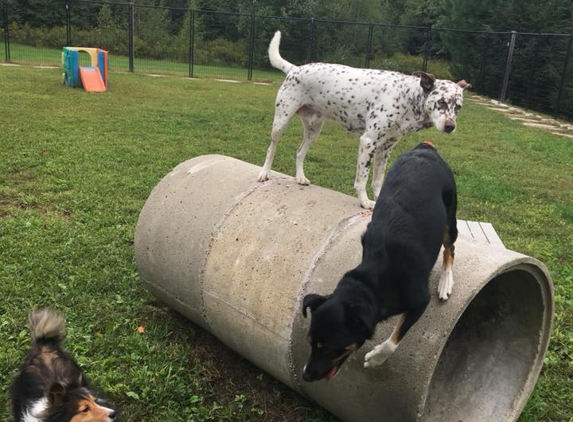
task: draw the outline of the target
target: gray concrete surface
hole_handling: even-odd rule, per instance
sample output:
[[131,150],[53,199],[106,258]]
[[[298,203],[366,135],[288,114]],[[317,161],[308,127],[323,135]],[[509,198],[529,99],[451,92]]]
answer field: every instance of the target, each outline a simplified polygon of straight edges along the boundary
[[517,420],[536,382],[549,341],[553,311],[553,288],[547,269],[539,261],[504,248],[494,229],[486,223],[462,222],[454,267],[454,293],[447,302],[442,303],[435,297],[440,266],[438,262],[430,279],[433,297],[427,311],[408,334],[392,357],[378,369],[363,369],[364,355],[392,332],[393,320],[379,324],[376,335],[349,359],[335,379],[329,382],[305,383],[299,375],[310,351],[305,339],[309,321],[301,317],[301,301],[306,293],[331,293],[343,273],[359,263],[361,253],[360,238],[371,216],[362,210],[356,198],[314,186],[299,186],[292,178],[275,173],[271,181],[260,184],[256,182],[259,167],[227,157],[212,155],[197,157],[179,165],[154,188],[141,213],[135,235],[135,254],[142,282],[157,297],[218,337],[221,341],[287,385],[314,400],[345,421],[509,422]]

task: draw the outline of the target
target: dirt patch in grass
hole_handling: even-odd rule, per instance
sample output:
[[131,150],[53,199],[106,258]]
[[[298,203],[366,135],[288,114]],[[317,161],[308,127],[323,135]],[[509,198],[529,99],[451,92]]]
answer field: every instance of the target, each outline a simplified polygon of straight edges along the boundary
[[10,180],[16,185],[22,185],[28,182],[35,180],[36,178],[31,170],[27,169],[29,170],[25,170],[13,173],[9,176]]
[[40,214],[45,214],[51,212],[56,212],[54,208],[46,204],[28,201],[20,194],[12,192],[6,193],[0,193],[0,219],[11,217],[15,215],[18,211],[32,210]]
[[[205,398],[206,404],[210,405],[215,402],[219,404],[227,404],[244,399],[242,420],[266,422],[296,422],[318,420],[335,422],[339,420],[326,411],[319,408],[254,365],[226,346],[219,340],[208,332],[159,302],[154,302],[147,307],[146,312],[152,314],[154,318],[172,318],[177,324],[177,330],[172,334],[180,341],[190,342],[188,354],[190,365],[201,365],[205,371],[209,374],[211,395]],[[236,419],[230,416],[229,420]]]
[[8,180],[2,181],[1,186],[5,186],[3,190],[0,194],[0,219],[6,218],[12,216],[22,210],[34,210],[40,213],[47,213],[53,209],[48,205],[40,204],[35,201],[31,201],[25,197],[22,187],[28,183],[33,182],[36,178],[31,170],[22,170],[24,171],[15,172],[8,175]]

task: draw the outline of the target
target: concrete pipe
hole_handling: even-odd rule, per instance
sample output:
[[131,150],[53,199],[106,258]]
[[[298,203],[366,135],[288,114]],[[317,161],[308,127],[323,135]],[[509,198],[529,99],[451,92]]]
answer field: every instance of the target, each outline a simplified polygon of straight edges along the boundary
[[379,368],[363,369],[364,354],[390,334],[395,320],[379,324],[375,337],[351,357],[334,380],[305,384],[300,374],[310,350],[305,338],[309,322],[301,317],[301,300],[306,293],[331,293],[342,274],[359,263],[361,256],[360,238],[371,215],[362,211],[356,198],[315,186],[299,186],[292,178],[275,173],[272,181],[256,183],[259,167],[228,157],[209,154],[181,163],[154,188],[141,213],[135,235],[136,262],[144,285],[157,297],[218,337],[222,342],[287,385],[319,403],[344,421],[500,422],[517,420],[537,380],[549,342],[553,310],[553,286],[546,268],[536,259],[505,249],[491,229],[461,222],[454,269],[455,291],[449,300],[441,303],[435,295],[440,266],[438,262],[430,280],[433,297],[427,311],[409,332],[393,356]]

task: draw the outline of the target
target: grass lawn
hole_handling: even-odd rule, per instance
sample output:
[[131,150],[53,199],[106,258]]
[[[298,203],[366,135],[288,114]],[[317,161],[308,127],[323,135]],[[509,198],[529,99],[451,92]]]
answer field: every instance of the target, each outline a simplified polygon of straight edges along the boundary
[[[61,67],[61,50],[50,48],[36,47],[14,43],[10,43],[10,60],[15,63],[31,65],[44,65]],[[168,75],[186,76],[190,74],[189,62],[179,62],[167,60],[156,60],[134,57],[134,72]],[[240,80],[248,80],[248,69],[244,67],[220,66],[194,63],[191,72],[194,77],[225,78]],[[406,55],[398,52],[394,56],[381,58],[371,61],[370,68],[395,70],[409,74],[419,69],[422,61],[422,57]],[[254,68],[252,74],[252,81],[279,82],[284,79],[284,74],[276,70],[263,70]],[[109,67],[111,72],[127,72],[129,68],[129,60],[127,56],[109,54]],[[451,78],[446,61],[430,60],[428,71],[432,73],[439,78]],[[90,60],[87,53],[80,53],[80,66],[90,66]],[[4,47],[0,44],[0,60],[4,62]],[[364,65],[361,61],[357,66]]]
[[[90,94],[61,85],[61,70],[0,66],[0,350],[0,420],[9,420],[8,388],[29,344],[29,335],[24,322],[31,308],[50,305],[65,312],[68,323],[67,347],[94,381],[122,411],[124,421],[337,421],[328,413],[294,393],[234,353],[205,332],[156,301],[139,283],[133,252],[133,238],[138,215],[152,188],[178,163],[200,154],[219,153],[261,165],[267,148],[277,85],[233,84],[204,79],[154,78],[140,74],[110,74],[111,90],[102,94]],[[455,135],[446,136],[433,129],[409,136],[399,143],[392,159],[424,138],[431,138],[454,169],[459,189],[459,218],[492,222],[507,247],[540,259],[549,267],[555,284],[556,310],[554,332],[541,377],[520,422],[573,422],[573,141],[520,125],[493,111],[466,101]],[[311,148],[306,163],[306,175],[316,184],[353,195],[357,142],[334,124],[327,124],[319,141]],[[302,128],[298,120],[291,125],[280,142],[274,169],[291,175]]]
[[[29,46],[10,42],[10,59],[13,63],[62,67],[62,51],[58,49]],[[189,63],[185,63],[163,60],[144,59],[135,57],[134,62],[134,72],[184,76],[189,76]],[[206,65],[199,63],[195,63],[192,71],[193,77],[227,78],[241,80],[248,80],[248,68]],[[129,71],[129,57],[109,54],[109,65],[110,71],[123,72]],[[253,69],[253,81],[282,81],[284,74],[279,71],[272,71]],[[90,66],[90,61],[87,53],[80,53],[80,66]],[[0,52],[0,61],[4,61],[4,49],[2,44]]]

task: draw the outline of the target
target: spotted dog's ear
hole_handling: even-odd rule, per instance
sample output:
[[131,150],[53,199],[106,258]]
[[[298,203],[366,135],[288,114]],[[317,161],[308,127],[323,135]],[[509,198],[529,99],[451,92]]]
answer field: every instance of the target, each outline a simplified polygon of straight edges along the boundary
[[327,296],[323,296],[316,294],[309,294],[304,297],[303,302],[302,312],[304,317],[307,318],[307,308],[309,308],[313,311],[324,303],[328,298]]
[[462,90],[473,87],[472,86],[472,85],[468,83],[464,80],[459,80],[461,81],[457,82],[457,85],[462,88]]
[[420,85],[426,93],[430,92],[433,90],[436,79],[434,75],[419,71],[421,72],[415,72],[414,75],[416,76],[420,76]]

